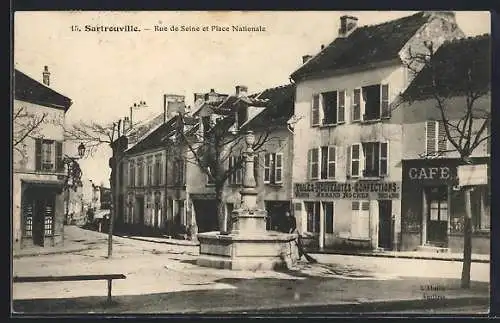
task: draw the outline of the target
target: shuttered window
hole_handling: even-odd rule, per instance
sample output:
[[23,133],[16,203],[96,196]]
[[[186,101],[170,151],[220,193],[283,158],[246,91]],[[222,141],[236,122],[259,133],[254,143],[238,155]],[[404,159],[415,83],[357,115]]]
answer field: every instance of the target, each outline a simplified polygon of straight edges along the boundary
[[308,154],[309,156],[309,167],[308,165],[309,173],[309,178],[312,179],[318,179],[319,175],[319,149],[317,148],[312,148],[314,149],[310,149]]
[[444,125],[442,121],[431,120],[426,122],[426,136],[425,151],[427,156],[433,156],[437,154],[441,154],[446,153],[448,148],[447,142],[448,142]]
[[361,145],[359,144],[355,144],[351,146],[351,151],[350,156],[351,160],[350,165],[350,175],[353,177],[359,177],[360,175],[360,165]]

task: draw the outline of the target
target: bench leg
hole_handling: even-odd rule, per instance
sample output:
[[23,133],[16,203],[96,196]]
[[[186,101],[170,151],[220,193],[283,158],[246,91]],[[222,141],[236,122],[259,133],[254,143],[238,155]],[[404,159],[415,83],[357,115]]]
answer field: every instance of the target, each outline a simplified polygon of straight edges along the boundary
[[108,288],[108,297],[107,299],[108,303],[111,303],[112,295],[111,297],[112,293],[111,295],[112,287],[112,280],[110,279],[107,280]]

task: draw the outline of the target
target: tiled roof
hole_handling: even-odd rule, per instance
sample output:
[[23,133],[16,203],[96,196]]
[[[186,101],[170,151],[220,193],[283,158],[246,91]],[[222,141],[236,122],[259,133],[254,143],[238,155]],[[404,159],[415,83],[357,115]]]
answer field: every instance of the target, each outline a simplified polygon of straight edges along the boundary
[[14,97],[15,99],[33,103],[62,110],[67,111],[72,104],[71,99],[61,94],[28,76],[15,68],[14,75]]
[[167,144],[165,138],[171,137],[175,131],[177,116],[164,123],[159,126],[153,131],[146,136],[142,138],[126,151],[127,154],[135,154],[151,149],[158,148],[164,146],[165,148]]
[[[417,75],[410,85],[402,95],[404,101],[422,100],[428,98],[434,94],[447,97],[465,94],[467,89],[472,85],[473,90],[484,93],[490,90],[491,82],[491,38],[489,34],[479,36],[459,39],[444,43],[435,53],[428,67],[424,67],[421,72]],[[438,86],[433,86],[432,78],[434,74],[436,78],[435,80]],[[472,83],[468,83],[468,78],[469,68]]]
[[295,84],[288,84],[273,88],[267,89],[260,93],[251,95],[250,97],[257,97],[261,99],[267,100],[267,108],[250,121],[248,123],[244,128],[255,128],[273,126],[284,126],[294,113],[294,105],[296,88]]
[[358,27],[349,35],[345,38],[337,38],[327,46],[319,53],[291,74],[292,79],[297,80],[303,77],[327,70],[336,70],[391,60],[397,58],[399,52],[403,47],[411,38],[429,19],[423,11],[418,13],[398,19],[376,25],[362,26]]

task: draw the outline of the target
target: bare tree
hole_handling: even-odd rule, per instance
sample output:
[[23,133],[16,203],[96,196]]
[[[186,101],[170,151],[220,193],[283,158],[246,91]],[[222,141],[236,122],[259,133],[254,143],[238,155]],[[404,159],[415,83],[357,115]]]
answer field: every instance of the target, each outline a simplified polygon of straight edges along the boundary
[[[246,131],[229,131],[235,122],[235,118],[231,116],[227,116],[216,122],[211,122],[207,120],[203,124],[203,133],[192,131],[189,133],[182,131],[184,123],[184,116],[179,113],[178,124],[180,139],[178,143],[186,147],[188,154],[186,162],[197,165],[214,187],[216,204],[216,211],[220,232],[224,233],[228,231],[228,220],[225,212],[223,198],[223,191],[227,181],[230,177],[236,176],[239,171],[242,179],[244,175],[243,173],[244,165],[243,152],[246,148],[245,138],[247,133]],[[256,138],[253,147],[256,156],[266,151],[266,144],[279,139],[273,136],[271,127],[259,128],[252,129]],[[234,158],[232,163],[229,162],[230,158]]]
[[[406,66],[414,76],[413,82],[421,85],[413,91],[406,91],[401,95],[402,102],[411,103],[423,97],[431,99],[439,116],[438,120],[443,126],[446,138],[452,146],[450,150],[438,152],[442,154],[448,152],[457,152],[462,164],[472,164],[471,155],[479,146],[490,138],[489,128],[491,121],[491,111],[489,107],[485,109],[478,104],[481,98],[489,95],[490,87],[489,36],[479,36],[475,42],[468,40],[456,40],[452,43],[444,45],[436,51],[432,42],[424,42],[424,51],[414,52],[410,49]],[[472,187],[461,188],[465,195],[464,242],[463,265],[461,281],[462,288],[470,288],[470,275],[472,244],[471,198],[470,194]]]
[[113,223],[117,213],[117,197],[114,190],[116,179],[117,166],[120,164],[118,147],[115,143],[124,136],[135,134],[139,124],[127,128],[122,125],[122,119],[118,121],[102,125],[94,122],[87,123],[83,122],[78,123],[66,128],[65,133],[66,139],[84,143],[86,147],[86,153],[92,155],[99,146],[108,145],[112,150],[112,157],[109,163],[111,169],[110,180],[111,200],[111,214],[108,232],[109,236],[108,245],[108,258],[112,257],[112,241]]
[[29,112],[26,107],[22,106],[14,110],[13,121],[13,148],[17,151],[24,157],[24,151],[20,146],[26,138],[34,138],[38,133],[39,128],[47,117],[47,113],[37,114]]

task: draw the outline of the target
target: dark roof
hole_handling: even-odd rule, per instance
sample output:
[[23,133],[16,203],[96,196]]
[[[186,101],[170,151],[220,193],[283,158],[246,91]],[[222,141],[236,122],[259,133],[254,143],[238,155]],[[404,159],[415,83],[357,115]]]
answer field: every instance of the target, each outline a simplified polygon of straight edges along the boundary
[[[416,100],[423,100],[428,98],[435,94],[445,97],[464,95],[469,88],[480,93],[485,93],[490,90],[491,82],[491,38],[489,34],[485,34],[480,36],[458,39],[444,43],[436,52],[433,56],[430,64],[422,69],[402,95],[403,100],[409,102]],[[434,74],[436,77],[435,81],[438,86],[433,86],[432,79]],[[472,83],[468,83],[468,77],[469,69]]]
[[398,53],[417,31],[422,26],[428,21],[428,17],[423,11],[416,14],[376,25],[361,26],[355,29],[351,34],[344,38],[338,37],[315,56],[290,75],[294,80],[326,70],[335,70],[387,61],[398,58]]
[[254,97],[258,95],[258,98],[267,100],[267,108],[250,121],[248,123],[245,127],[254,128],[273,126],[285,126],[287,122],[294,114],[294,107],[296,87],[295,84],[288,84],[264,90],[264,91],[259,94],[254,94],[249,97]]
[[15,68],[14,73],[14,97],[16,100],[20,100],[44,106],[63,110],[66,112],[72,104],[72,100],[39,82],[28,76]]

